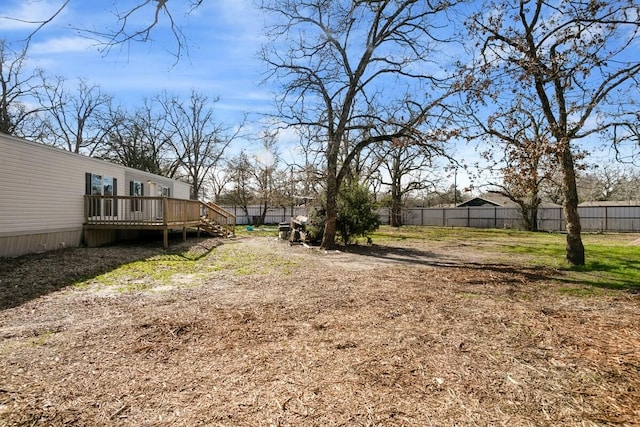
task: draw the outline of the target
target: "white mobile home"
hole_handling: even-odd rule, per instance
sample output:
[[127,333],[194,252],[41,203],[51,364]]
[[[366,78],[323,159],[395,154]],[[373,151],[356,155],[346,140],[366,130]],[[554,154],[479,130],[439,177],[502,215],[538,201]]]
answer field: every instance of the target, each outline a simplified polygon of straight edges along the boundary
[[143,229],[159,228],[165,230],[165,245],[167,229],[199,225],[202,209],[199,202],[189,200],[190,188],[188,184],[161,176],[2,134],[0,134],[0,257],[14,256],[64,247],[77,246],[83,243],[92,246],[128,237]]

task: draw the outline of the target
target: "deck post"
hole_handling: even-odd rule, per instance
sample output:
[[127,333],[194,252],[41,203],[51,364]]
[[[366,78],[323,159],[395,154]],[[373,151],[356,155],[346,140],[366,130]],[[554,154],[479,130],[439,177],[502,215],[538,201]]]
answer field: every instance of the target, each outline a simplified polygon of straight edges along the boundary
[[168,227],[165,226],[163,229],[163,248],[166,249],[168,248]]
[[183,241],[186,241],[187,239],[187,227],[185,226],[183,226]]
[[88,220],[89,214],[88,215],[89,210],[88,205],[89,207],[89,202],[88,197],[89,196],[85,195],[84,200],[84,224],[88,224]]

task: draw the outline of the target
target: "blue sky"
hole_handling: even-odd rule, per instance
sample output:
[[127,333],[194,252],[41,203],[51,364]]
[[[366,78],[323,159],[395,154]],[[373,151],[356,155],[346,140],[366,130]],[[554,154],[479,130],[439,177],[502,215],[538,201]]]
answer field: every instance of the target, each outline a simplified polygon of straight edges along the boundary
[[[30,46],[28,55],[32,66],[44,69],[48,75],[60,75],[72,80],[80,76],[100,86],[103,91],[114,96],[117,103],[134,108],[142,103],[145,97],[151,97],[165,90],[172,94],[181,94],[186,97],[192,89],[219,100],[214,107],[217,120],[233,128],[248,113],[249,133],[257,133],[260,129],[261,113],[274,112],[274,97],[270,88],[262,83],[265,65],[256,57],[264,39],[264,16],[255,6],[253,0],[226,0],[206,1],[196,10],[187,15],[182,1],[175,6],[174,17],[182,27],[189,47],[183,57],[176,61],[176,41],[171,35],[165,21],[153,31],[151,42],[129,44],[112,48],[109,52],[102,52],[99,45],[73,27],[99,30],[114,29],[118,24],[115,16],[116,6],[122,11],[139,4],[141,0],[72,0],[56,19],[38,31]],[[36,21],[50,18],[65,0],[0,0],[0,36],[10,41],[21,41],[38,26],[20,21]],[[293,155],[299,139],[292,130],[280,133],[280,149],[285,158]],[[148,23],[154,7],[151,5],[136,15],[141,26]]]
[[[261,84],[264,67],[256,57],[261,44],[263,19],[250,0],[230,0],[208,1],[190,14],[176,6],[174,17],[183,28],[188,47],[183,57],[176,61],[177,45],[164,20],[152,34],[153,41],[145,43],[132,43],[112,48],[109,52],[100,51],[98,44],[72,27],[101,30],[117,28],[114,1],[94,1],[72,0],[60,15],[36,34],[29,49],[30,66],[43,68],[48,75],[60,75],[72,80],[80,76],[100,86],[103,91],[114,96],[118,104],[135,107],[142,104],[144,97],[151,97],[165,90],[172,94],[188,95],[192,89],[214,98],[219,96],[219,101],[214,107],[218,120],[230,126],[238,124],[246,112],[258,120],[258,114],[273,110],[273,97],[269,89]],[[20,41],[35,29],[36,25],[5,18],[10,17],[25,21],[35,21],[48,18],[63,4],[64,0],[0,0],[0,36],[10,41]],[[144,26],[151,19],[153,10],[151,5],[136,16]],[[125,11],[140,0],[119,1],[117,7]]]
[[[249,133],[257,133],[260,128],[261,113],[274,112],[272,89],[262,83],[264,65],[256,57],[263,41],[264,17],[251,0],[220,0],[204,1],[200,7],[188,15],[183,8],[187,1],[176,2],[174,17],[182,28],[189,47],[177,62],[174,54],[177,48],[164,19],[152,34],[153,41],[145,43],[133,43],[115,47],[108,52],[101,52],[98,44],[74,28],[94,29],[100,31],[116,28],[118,24],[115,14],[117,6],[122,11],[139,4],[141,0],[70,0],[69,4],[55,20],[44,27],[33,38],[28,54],[31,66],[43,68],[48,75],[61,75],[70,80],[81,77],[100,86],[103,91],[114,96],[117,103],[133,108],[142,104],[144,99],[165,91],[186,97],[192,89],[211,97],[219,97],[219,101],[214,107],[217,120],[231,127],[237,125],[245,114],[249,114]],[[22,40],[38,26],[24,21],[35,21],[50,18],[65,0],[0,0],[0,38],[16,42]],[[292,131],[280,135],[281,149],[285,156],[293,151],[298,141]],[[132,26],[148,24],[153,12],[151,5],[133,17],[140,20],[131,22]],[[458,145],[456,158],[470,160],[476,155],[471,146]],[[459,171],[458,181],[466,184],[464,172]]]

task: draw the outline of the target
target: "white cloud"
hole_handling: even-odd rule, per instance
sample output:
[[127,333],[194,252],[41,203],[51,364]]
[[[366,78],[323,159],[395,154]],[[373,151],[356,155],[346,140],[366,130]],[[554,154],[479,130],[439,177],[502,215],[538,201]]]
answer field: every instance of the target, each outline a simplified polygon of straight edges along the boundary
[[[271,112],[273,105],[269,88],[259,84],[263,65],[255,58],[262,34],[262,14],[253,5],[251,0],[230,0],[208,1],[190,15],[181,3],[171,6],[174,16],[183,29],[189,46],[189,54],[176,63],[173,55],[175,46],[173,37],[164,25],[159,27],[152,34],[153,42],[118,45],[108,52],[101,51],[96,41],[78,35],[76,27],[98,29],[112,28],[117,25],[113,10],[115,2],[103,2],[74,0],[54,22],[45,26],[32,41],[29,50],[30,61],[50,75],[59,75],[70,79],[81,77],[99,85],[105,92],[114,96],[116,103],[133,108],[141,105],[143,99],[152,97],[164,90],[180,96],[187,96],[192,89],[212,97],[219,96],[220,102],[213,106],[220,121],[232,125],[241,121],[245,114],[251,115],[250,121],[257,121],[262,113]],[[65,0],[2,0],[0,13],[0,34],[3,26],[16,24],[1,18],[4,15],[32,21],[51,17]],[[26,37],[35,27],[35,23],[24,27],[18,36],[12,35],[14,39]],[[128,0],[116,3],[123,9],[130,4]],[[141,13],[135,17],[143,20],[149,16]]]
[[35,30],[40,23],[54,16],[62,5],[62,1],[32,1],[19,0],[15,1],[9,1],[7,5],[3,5],[3,11],[0,16],[0,30],[5,31]]
[[278,131],[278,142],[284,146],[298,146],[300,142],[300,134],[299,130],[293,127],[287,127]]
[[53,38],[32,44],[30,51],[31,55],[48,54],[54,54],[74,52],[85,52],[95,46],[95,41],[81,37],[59,37]]

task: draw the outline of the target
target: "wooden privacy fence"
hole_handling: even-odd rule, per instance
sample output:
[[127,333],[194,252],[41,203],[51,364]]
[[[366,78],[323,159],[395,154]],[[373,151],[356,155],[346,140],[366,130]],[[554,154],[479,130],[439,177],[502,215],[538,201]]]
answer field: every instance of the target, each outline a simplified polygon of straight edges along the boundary
[[[308,216],[308,208],[303,206],[298,206],[292,207],[269,207],[264,220],[264,224],[277,224],[283,222],[290,222],[291,218],[301,215]],[[234,214],[238,225],[257,225],[261,217],[262,207],[257,205],[247,207],[248,213],[238,206],[223,205],[222,208]]]
[[[518,209],[514,207],[422,208],[404,208],[402,214],[403,224],[409,225],[457,227],[490,228],[504,228],[519,229],[523,228],[521,215]],[[585,206],[578,209],[581,219],[582,230],[587,231],[640,232],[640,205],[620,205],[616,206]],[[546,231],[565,231],[565,222],[562,207],[541,207],[538,212],[538,229]],[[300,215],[308,215],[307,207],[270,207],[265,218],[264,224],[276,224],[282,222],[289,222],[291,218]],[[248,214],[238,206],[223,206],[227,210],[237,216],[237,223],[243,225],[256,224],[261,212],[262,206],[248,206]],[[390,208],[379,208],[378,213],[383,224],[390,224]]]
[[[411,208],[403,209],[403,224],[408,225],[485,228],[505,228],[518,229],[523,228],[522,216],[517,208],[511,207],[468,207],[464,208]],[[587,206],[578,208],[581,220],[582,230],[587,231],[640,232],[640,206]],[[566,227],[562,207],[543,207],[538,210],[538,229],[546,231],[564,231]],[[388,225],[390,216],[390,209],[382,207],[379,211],[381,221]]]

